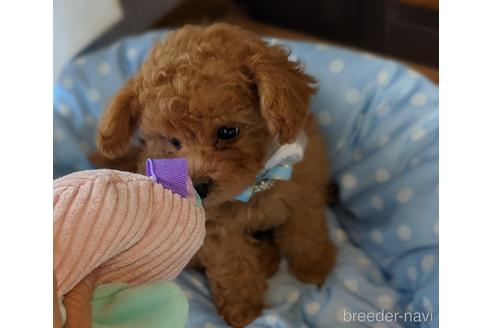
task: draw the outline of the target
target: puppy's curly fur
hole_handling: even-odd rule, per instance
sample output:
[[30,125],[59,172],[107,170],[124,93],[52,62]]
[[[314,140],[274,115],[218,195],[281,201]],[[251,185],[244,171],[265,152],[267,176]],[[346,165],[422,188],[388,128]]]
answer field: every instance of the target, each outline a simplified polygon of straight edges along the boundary
[[[135,159],[137,172],[144,172],[145,158],[187,157],[193,181],[207,184],[208,193],[203,200],[207,215],[207,235],[204,245],[191,263],[205,269],[220,314],[234,327],[241,327],[252,321],[263,309],[267,278],[276,271],[281,254],[288,259],[290,272],[303,282],[322,284],[335,262],[336,250],[329,240],[324,218],[325,194],[329,164],[323,152],[323,142],[316,129],[315,121],[308,113],[309,100],[314,92],[314,80],[303,72],[297,63],[290,62],[285,51],[280,46],[269,46],[257,36],[240,28],[224,24],[215,24],[208,27],[186,26],[170,34],[164,42],[156,45],[138,73],[120,90],[106,110],[99,124],[98,144],[101,155],[113,159],[123,157]],[[293,177],[288,181],[279,181],[269,190],[257,194],[247,203],[233,201],[234,197],[253,183],[275,145],[292,142],[302,130],[309,138],[304,160],[294,166]],[[239,127],[239,135],[231,140],[219,139],[217,132],[220,127]],[[130,141],[137,129],[143,144],[137,151],[132,147],[128,157]],[[272,231],[272,240],[262,240],[254,237],[258,231]]]

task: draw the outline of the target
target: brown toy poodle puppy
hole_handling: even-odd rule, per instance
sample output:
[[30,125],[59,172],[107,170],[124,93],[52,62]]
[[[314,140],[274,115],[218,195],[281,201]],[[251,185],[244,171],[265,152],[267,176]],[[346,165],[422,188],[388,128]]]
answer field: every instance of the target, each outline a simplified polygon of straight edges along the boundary
[[[301,281],[321,285],[335,264],[336,251],[329,239],[325,222],[326,186],[329,165],[324,153],[325,148],[316,128],[315,120],[308,112],[309,101],[314,92],[314,80],[303,72],[297,63],[290,62],[285,51],[280,46],[269,46],[256,35],[228,24],[215,24],[209,27],[186,26],[170,34],[164,42],[156,45],[138,73],[128,81],[117,94],[105,112],[99,124],[98,144],[101,155],[116,161],[120,158],[135,158],[137,172],[145,173],[145,158],[185,157],[188,161],[190,173],[207,213],[207,236],[204,244],[192,263],[205,269],[219,312],[234,327],[243,327],[257,317],[264,307],[264,296],[267,286],[267,278],[276,271],[280,255],[287,257],[290,272]],[[302,161],[294,165],[291,179],[287,181],[276,181],[271,189],[257,193],[247,202],[234,201],[236,196],[255,183],[255,178],[271,154],[280,145],[293,142],[302,130],[309,139]],[[130,147],[130,141],[135,133],[139,134],[142,143],[138,148]]]

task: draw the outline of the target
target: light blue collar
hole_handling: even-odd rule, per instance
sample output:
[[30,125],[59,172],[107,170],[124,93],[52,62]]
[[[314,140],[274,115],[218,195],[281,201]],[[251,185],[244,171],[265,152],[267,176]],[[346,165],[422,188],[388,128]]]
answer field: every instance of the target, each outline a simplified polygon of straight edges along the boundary
[[293,143],[280,146],[273,154],[265,164],[263,169],[257,175],[255,184],[249,187],[239,195],[235,197],[235,199],[243,202],[248,202],[254,194],[270,189],[275,184],[275,180],[290,180],[292,174],[293,166],[296,163],[302,161],[307,141],[307,137],[304,132],[301,132]]

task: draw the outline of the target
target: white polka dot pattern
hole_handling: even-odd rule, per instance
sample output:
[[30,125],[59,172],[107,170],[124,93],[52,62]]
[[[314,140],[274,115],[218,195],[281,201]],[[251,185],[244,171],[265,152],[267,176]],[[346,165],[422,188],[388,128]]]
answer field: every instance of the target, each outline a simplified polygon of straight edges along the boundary
[[374,243],[380,244],[383,243],[384,238],[382,232],[378,230],[374,230],[370,233],[370,237]]
[[383,199],[381,197],[377,196],[372,196],[370,200],[371,205],[374,209],[379,210],[383,209],[384,205]]
[[320,304],[317,302],[311,302],[306,305],[306,312],[311,315],[314,315],[318,313],[320,309]]
[[427,96],[425,94],[421,93],[416,93],[411,99],[411,104],[415,107],[421,107],[425,104],[427,100]]
[[328,49],[329,48],[328,45],[324,44],[316,44],[315,47],[316,50],[320,51],[324,51]]
[[345,97],[348,104],[353,105],[357,104],[359,101],[361,96],[360,95],[359,91],[356,89],[351,88],[346,92]]
[[415,71],[411,69],[408,69],[407,71],[409,76],[412,78],[415,78],[419,76],[419,75],[420,74]]
[[63,141],[64,135],[63,131],[57,128],[58,129],[55,129],[53,133],[54,141],[59,142]]
[[[345,210],[328,216],[331,238],[339,250],[335,271],[328,276],[325,286],[315,290],[313,284],[302,284],[289,274],[286,260],[282,261],[280,273],[269,280],[269,292],[266,298],[270,306],[254,324],[280,328],[287,323],[294,327],[327,326],[344,327],[343,311],[379,310],[384,307],[393,309],[400,305],[401,297],[412,300],[408,307],[438,313],[437,287],[433,283],[432,276],[437,274],[438,260],[436,251],[439,233],[437,204],[438,194],[437,162],[438,154],[438,89],[415,72],[394,62],[384,60],[374,55],[357,53],[326,44],[299,43],[280,39],[272,39],[268,42],[291,50],[289,60],[302,63],[308,72],[318,80],[316,94],[312,98],[310,107],[318,123],[329,153],[333,181],[338,182],[341,206]],[[118,88],[137,71],[153,44],[162,38],[162,31],[128,39],[109,48],[77,58],[60,77],[54,92],[54,125],[53,129],[55,176],[75,170],[92,168],[86,154],[94,149],[94,135],[98,118]],[[178,279],[192,305],[190,314],[196,327],[212,328],[226,327],[216,311],[208,284],[198,274],[185,272]],[[400,295],[400,290],[413,291],[418,285],[419,295]],[[394,327],[394,325],[381,323],[370,327]],[[303,313],[297,317],[291,313]]]
[[357,259],[357,261],[358,265],[363,268],[367,268],[370,264],[370,263],[366,256],[362,256]]
[[65,88],[70,89],[72,89],[74,85],[73,79],[69,77],[67,77],[62,80],[62,84]]
[[387,328],[389,327],[385,324],[380,322],[375,323],[372,327],[373,328]]
[[348,280],[347,278],[344,282],[345,287],[350,291],[354,293],[357,293],[358,289],[358,284],[356,279],[350,278]]
[[342,178],[342,186],[348,189],[353,189],[357,184],[357,179],[354,175],[350,174],[345,174]]
[[389,143],[390,139],[388,136],[382,136],[378,141],[378,145],[379,147],[383,147]]
[[418,129],[413,130],[411,135],[411,139],[415,142],[419,141],[425,137],[425,130],[421,128],[416,128]]
[[377,80],[380,85],[384,85],[388,84],[389,80],[389,73],[385,70],[383,70],[379,72],[377,76]]
[[342,149],[345,145],[346,141],[342,139],[336,144],[336,150],[338,151]]
[[345,322],[346,322],[346,315],[347,311],[349,313],[351,312],[350,309],[344,308],[338,308],[336,311],[336,315],[337,321],[342,323]]
[[299,299],[300,295],[299,291],[295,290],[290,292],[289,293],[287,297],[287,300],[290,302],[295,302]]
[[385,310],[391,310],[394,304],[394,298],[389,295],[383,294],[377,298],[377,302],[380,307]]
[[412,160],[410,163],[410,167],[414,168],[414,167],[418,166],[421,162],[420,158],[418,157],[417,157],[413,159]]
[[408,277],[411,281],[415,281],[417,280],[417,276],[418,274],[417,269],[413,266],[409,266],[411,267],[408,267],[406,272]]
[[109,64],[106,62],[101,62],[98,68],[98,73],[99,71],[100,75],[107,76],[110,72],[111,69],[110,68]]
[[65,104],[63,103],[59,105],[59,110],[60,114],[66,117],[70,115],[70,108]]
[[84,151],[85,153],[89,153],[91,150],[91,148],[88,143],[84,142],[82,142],[81,141],[80,146],[83,152]]
[[329,65],[329,70],[330,72],[335,74],[339,73],[343,70],[345,65],[343,61],[339,59],[334,59],[336,60],[332,60]]
[[88,91],[88,97],[90,101],[95,103],[100,101],[100,96],[97,90],[93,89]]
[[399,203],[406,203],[410,201],[413,196],[414,193],[412,188],[408,187],[403,187],[405,188],[401,188],[397,193],[396,197]]
[[386,115],[390,111],[390,107],[387,105],[380,105],[380,106],[376,108],[376,112],[380,118]]
[[328,110],[324,110],[319,113],[318,118],[319,121],[322,126],[326,126],[330,125],[332,119],[331,115]]
[[79,66],[85,65],[87,62],[86,58],[85,57],[81,57],[77,59],[76,58],[75,63],[78,67]]
[[130,60],[135,60],[138,55],[138,49],[136,48],[131,47],[127,49],[126,54],[127,58]]
[[277,323],[278,319],[278,315],[274,314],[268,314],[265,318],[266,323],[270,325],[273,325]]
[[428,272],[432,270],[434,266],[436,259],[436,258],[434,255],[430,254],[431,255],[427,255],[422,259],[421,266],[421,267],[424,272]]
[[433,306],[432,303],[428,297],[423,297],[422,302],[423,305],[426,310],[430,312],[433,310]]
[[335,242],[336,240],[337,244],[341,244],[347,241],[348,238],[346,232],[341,229],[336,229],[335,234]]
[[377,170],[375,174],[375,178],[379,183],[383,183],[389,180],[390,178],[390,174],[387,169],[381,168]]
[[86,115],[84,119],[84,122],[87,127],[92,127],[96,124],[96,120],[93,116],[89,115]]
[[359,149],[355,149],[353,153],[353,157],[354,161],[359,161],[363,158],[363,154],[361,150]]
[[403,224],[399,226],[397,232],[398,236],[402,241],[406,241],[410,240],[412,236],[412,232],[411,228],[407,225],[405,224]]

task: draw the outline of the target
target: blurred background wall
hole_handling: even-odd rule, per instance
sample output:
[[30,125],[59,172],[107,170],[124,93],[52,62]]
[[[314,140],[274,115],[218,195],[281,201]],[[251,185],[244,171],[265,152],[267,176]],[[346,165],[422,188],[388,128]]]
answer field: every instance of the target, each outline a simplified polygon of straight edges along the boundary
[[66,61],[80,53],[89,51],[108,44],[123,36],[137,33],[147,30],[157,21],[174,9],[183,0],[53,0],[54,28],[54,77],[56,78]]
[[[59,0],[54,0],[54,18],[55,67],[60,67],[64,61],[77,54],[87,52],[109,44],[123,36],[139,33],[149,29],[165,27],[178,27],[186,23],[205,24],[222,21],[242,26],[262,35],[335,43],[354,48],[366,50],[405,61],[438,83],[439,0],[241,0]],[[79,33],[84,34],[83,38],[75,37]],[[63,56],[56,56],[60,51],[64,52]]]

